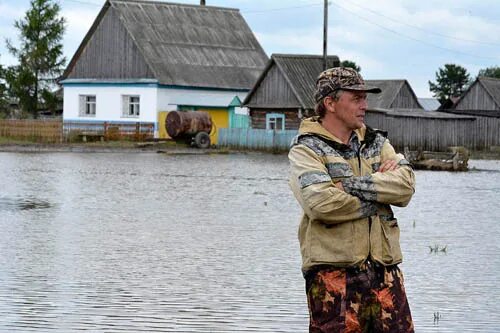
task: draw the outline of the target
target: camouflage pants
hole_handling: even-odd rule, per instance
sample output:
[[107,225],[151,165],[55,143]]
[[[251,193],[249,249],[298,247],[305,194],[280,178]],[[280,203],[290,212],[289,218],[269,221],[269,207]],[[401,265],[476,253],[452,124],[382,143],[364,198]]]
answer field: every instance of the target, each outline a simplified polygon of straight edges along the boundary
[[306,287],[310,318],[310,332],[317,333],[321,332],[361,333],[375,332],[400,333],[414,332],[412,319],[403,284],[403,275],[397,266],[385,267],[376,265],[368,261],[357,268],[336,268],[327,266],[306,275]]

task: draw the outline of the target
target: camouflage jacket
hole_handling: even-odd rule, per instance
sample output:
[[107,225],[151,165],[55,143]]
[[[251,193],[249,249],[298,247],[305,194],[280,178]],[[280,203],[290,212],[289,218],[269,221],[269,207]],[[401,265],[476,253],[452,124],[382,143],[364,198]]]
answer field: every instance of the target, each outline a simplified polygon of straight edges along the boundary
[[[399,241],[399,228],[390,205],[407,206],[415,190],[415,178],[411,167],[402,154],[396,154],[385,133],[369,128],[362,128],[355,131],[360,143],[359,153],[342,143],[312,117],[302,122],[297,136],[292,143],[289,156],[291,166],[289,184],[304,212],[299,228],[299,238],[302,257],[302,268],[304,272],[316,265],[327,264],[342,267],[359,265],[369,257],[374,261],[384,265],[393,265],[403,261]],[[377,172],[381,163],[389,159],[398,161],[399,166],[395,171]],[[333,185],[337,181],[342,181],[344,192]]]

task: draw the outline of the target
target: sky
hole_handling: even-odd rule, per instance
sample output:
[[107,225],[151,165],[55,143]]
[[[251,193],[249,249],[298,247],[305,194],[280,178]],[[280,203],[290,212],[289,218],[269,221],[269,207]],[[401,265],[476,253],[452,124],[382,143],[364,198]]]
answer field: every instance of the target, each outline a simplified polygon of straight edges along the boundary
[[[466,68],[473,79],[481,69],[500,65],[500,0],[348,0],[330,0],[328,8],[328,55],[338,55],[341,60],[355,61],[361,68],[361,73],[365,79],[407,79],[418,97],[432,97],[428,81],[435,81],[437,70],[447,64],[456,64]],[[273,53],[322,55],[323,51],[323,0],[292,0],[286,1],[264,0],[206,0],[206,5],[223,7],[238,8],[269,57]],[[103,5],[104,0],[59,0],[62,15],[66,20],[66,33],[63,41],[64,53],[68,63]],[[0,64],[13,65],[17,61],[7,52],[4,39],[9,38],[15,46],[18,41],[18,33],[13,23],[22,18],[29,7],[29,0],[0,0]],[[175,0],[176,3],[199,4],[199,0]]]

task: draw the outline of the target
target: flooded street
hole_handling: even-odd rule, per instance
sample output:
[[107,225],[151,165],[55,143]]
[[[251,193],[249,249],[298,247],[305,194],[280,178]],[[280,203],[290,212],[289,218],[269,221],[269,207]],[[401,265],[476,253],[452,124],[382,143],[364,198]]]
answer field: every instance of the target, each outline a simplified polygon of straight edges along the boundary
[[[116,153],[50,153],[38,154],[0,153],[0,332],[50,331],[67,332],[80,330],[128,332],[307,332],[308,318],[297,236],[300,209],[287,186],[288,162],[286,156],[253,153],[224,155],[172,155],[149,153],[130,154]],[[406,287],[417,332],[497,332],[500,325],[500,287],[498,281],[500,270],[500,204],[500,161],[470,161],[475,170],[462,173],[417,171],[417,191],[409,207],[395,211],[400,220]]]

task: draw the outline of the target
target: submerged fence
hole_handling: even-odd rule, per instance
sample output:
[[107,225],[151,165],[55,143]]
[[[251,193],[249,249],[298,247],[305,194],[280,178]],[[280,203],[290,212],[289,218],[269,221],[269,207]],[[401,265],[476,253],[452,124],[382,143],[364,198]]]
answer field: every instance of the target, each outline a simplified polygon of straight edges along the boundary
[[237,149],[249,149],[262,150],[283,151],[287,151],[293,138],[297,134],[297,130],[286,130],[280,131],[259,129],[243,128],[220,128],[219,130],[218,145],[224,147],[229,147]]

